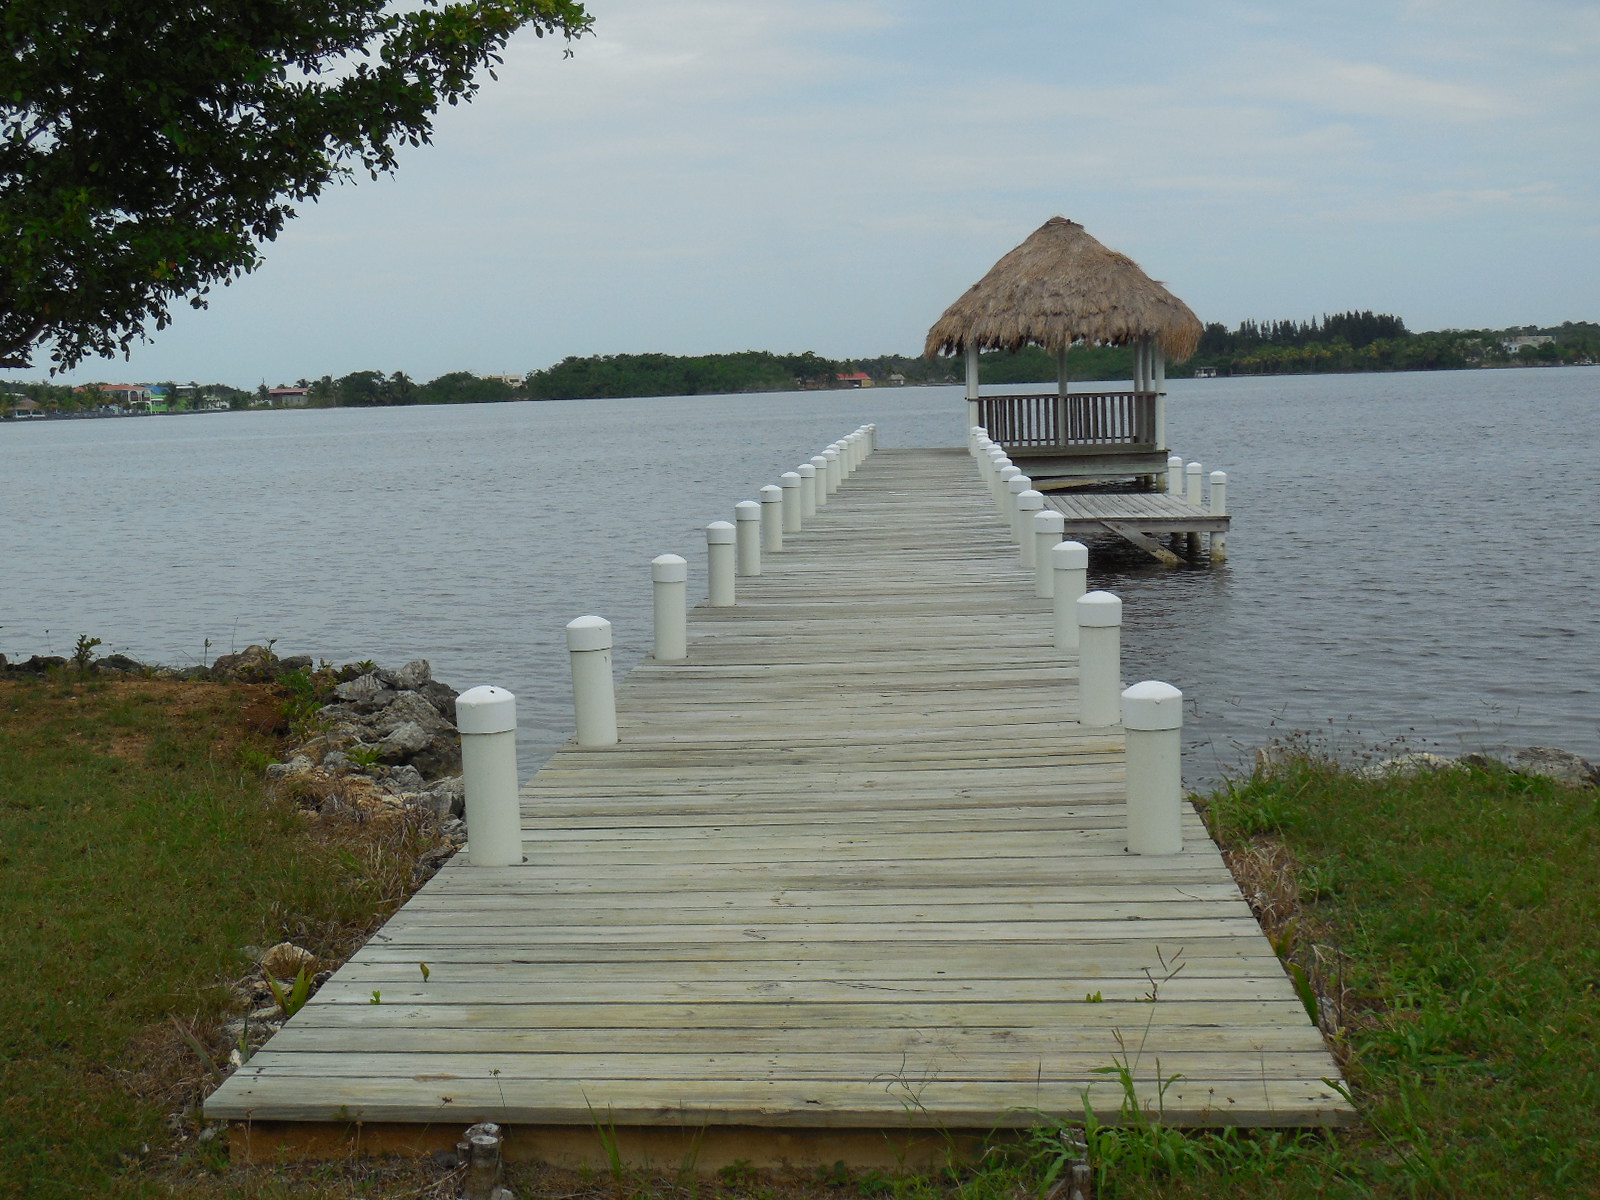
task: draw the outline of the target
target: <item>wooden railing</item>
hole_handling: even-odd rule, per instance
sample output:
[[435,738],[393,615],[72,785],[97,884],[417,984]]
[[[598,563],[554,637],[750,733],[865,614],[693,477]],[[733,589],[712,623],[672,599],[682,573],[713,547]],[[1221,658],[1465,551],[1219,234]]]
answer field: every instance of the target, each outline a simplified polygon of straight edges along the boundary
[[992,438],[1006,448],[1031,449],[1093,447],[1161,449],[1155,446],[1156,392],[1086,392],[1067,394],[988,396],[979,399],[979,422]]

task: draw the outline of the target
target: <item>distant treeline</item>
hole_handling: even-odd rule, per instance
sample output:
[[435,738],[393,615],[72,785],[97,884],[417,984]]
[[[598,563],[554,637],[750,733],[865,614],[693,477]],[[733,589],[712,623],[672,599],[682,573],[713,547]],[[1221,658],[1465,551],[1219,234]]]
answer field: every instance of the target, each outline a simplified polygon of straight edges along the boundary
[[1459,369],[1513,365],[1557,365],[1600,361],[1600,324],[1568,321],[1557,327],[1514,327],[1502,330],[1447,330],[1412,334],[1398,316],[1353,311],[1306,321],[1244,321],[1233,331],[1218,323],[1206,324],[1196,356],[1184,364],[1169,367],[1169,376],[1185,376],[1207,368],[1219,375],[1294,374]]
[[[743,352],[690,356],[649,353],[573,357],[523,376],[495,377],[457,370],[420,384],[402,372],[358,371],[344,376],[295,381],[310,406],[378,406],[773,392],[858,386],[862,375],[875,387],[960,384],[965,377],[962,358],[883,355],[873,358],[834,360],[812,353]],[[1244,321],[1233,331],[1218,322],[1205,325],[1197,354],[1185,364],[1168,364],[1169,377],[1188,377],[1200,369],[1220,375],[1242,375],[1424,370],[1600,362],[1600,323],[1568,321],[1559,326],[1411,333],[1399,316],[1352,311],[1308,320]],[[1055,381],[1055,356],[1030,346],[1017,353],[993,352],[980,356],[980,380],[986,385],[1025,385]],[[1128,380],[1133,370],[1128,348],[1080,346],[1069,351],[1066,364],[1071,381]],[[211,398],[241,408],[284,402],[263,383],[252,391],[221,385],[167,383],[168,394],[182,395],[184,407]],[[104,395],[48,383],[6,384],[9,393],[34,399],[46,410],[69,412],[103,405]]]

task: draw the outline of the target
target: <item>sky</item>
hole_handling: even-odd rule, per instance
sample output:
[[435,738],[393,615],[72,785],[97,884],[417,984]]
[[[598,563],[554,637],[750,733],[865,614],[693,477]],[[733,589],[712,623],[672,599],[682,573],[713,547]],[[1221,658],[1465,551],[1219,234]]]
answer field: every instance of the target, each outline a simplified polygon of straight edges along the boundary
[[520,34],[476,102],[438,117],[433,145],[405,152],[395,176],[333,187],[265,248],[265,264],[121,359],[85,362],[68,381],[281,383],[372,368],[427,380],[449,371],[522,372],[572,355],[810,350],[833,358],[919,352],[928,326],[1000,257],[1051,216],[1065,215],[1160,279],[1207,321],[1298,318],[1357,308],[1398,314],[1415,330],[1600,319],[1600,6],[1589,0],[1347,0],[1339,5],[1228,0],[676,0],[588,0],[595,29],[563,60],[561,43]]

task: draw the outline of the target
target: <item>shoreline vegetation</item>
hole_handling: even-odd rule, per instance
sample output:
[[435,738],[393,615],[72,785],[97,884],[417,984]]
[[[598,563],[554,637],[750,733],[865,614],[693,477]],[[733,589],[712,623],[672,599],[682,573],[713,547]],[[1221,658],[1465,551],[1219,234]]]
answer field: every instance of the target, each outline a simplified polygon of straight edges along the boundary
[[[381,711],[447,700],[419,663],[391,672],[368,662],[337,668],[256,648],[183,673],[93,654],[97,641],[81,637],[75,655],[0,666],[0,968],[10,983],[0,994],[0,1196],[391,1197],[456,1196],[462,1172],[444,1158],[231,1169],[223,1135],[197,1118],[202,1097],[453,852],[450,805],[380,797],[350,780],[381,758]],[[1385,752],[1353,757],[1293,739],[1259,754],[1253,772],[1195,799],[1312,1018],[1323,1030],[1349,1081],[1362,1124],[1336,1132],[1167,1130],[1148,1112],[1103,1113],[1086,1128],[1065,1130],[1049,1122],[973,1162],[918,1175],[835,1170],[796,1176],[729,1167],[711,1178],[629,1171],[574,1173],[512,1163],[508,1180],[518,1196],[579,1200],[1008,1200],[1068,1198],[1062,1185],[1086,1160],[1099,1197],[1403,1197],[1575,1195],[1600,1169],[1593,1114],[1600,1097],[1600,795],[1593,766],[1568,755],[1566,783],[1523,763]],[[1138,1060],[1136,1030],[1106,1069],[1160,1078],[1160,1065]]]
[[[482,376],[459,370],[421,384],[402,372],[362,371],[252,390],[227,385],[169,382],[152,385],[164,398],[155,412],[282,407],[363,407],[535,400],[605,399],[777,392],[858,387],[941,386],[962,383],[964,368],[960,359],[896,355],[834,360],[811,353],[787,354],[751,351],[690,356],[647,353],[573,357],[524,375]],[[1558,326],[1412,333],[1399,317],[1363,311],[1335,314],[1309,320],[1244,321],[1233,331],[1218,323],[1206,324],[1197,354],[1185,363],[1168,365],[1169,378],[1377,372],[1578,365],[1600,362],[1600,323],[1567,321]],[[37,382],[7,384],[0,413],[38,415],[115,415],[124,402],[108,382],[74,387]],[[989,352],[980,357],[980,382],[989,385],[1055,384],[1055,358],[1036,346],[1017,352]],[[1067,356],[1071,379],[1080,383],[1131,378],[1131,350],[1121,347],[1081,346]]]

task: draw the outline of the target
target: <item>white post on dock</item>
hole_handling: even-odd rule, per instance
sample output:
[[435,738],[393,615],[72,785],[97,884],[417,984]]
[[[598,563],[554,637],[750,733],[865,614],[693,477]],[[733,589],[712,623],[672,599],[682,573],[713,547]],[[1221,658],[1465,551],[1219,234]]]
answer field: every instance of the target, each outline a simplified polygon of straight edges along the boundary
[[1064,516],[1053,509],[1044,509],[1034,515],[1032,519],[1035,548],[1034,560],[1035,572],[1035,597],[1040,598],[1052,598],[1054,594],[1054,565],[1052,557],[1053,549],[1063,540]]
[[828,461],[824,456],[819,454],[810,458],[809,463],[815,470],[813,493],[814,506],[818,509],[826,505],[828,493],[827,481],[828,473]]
[[798,472],[784,472],[780,477],[782,521],[783,533],[798,533],[802,528],[803,518],[802,477]]
[[1180,690],[1164,682],[1146,681],[1132,685],[1122,693],[1123,723],[1126,731],[1127,851],[1142,855],[1174,855],[1183,851],[1182,822],[1181,748],[1183,697]]
[[982,420],[979,401],[979,362],[977,346],[970,342],[964,347],[965,361],[965,393],[967,405],[968,427],[980,424]]
[[728,521],[716,521],[706,525],[708,577],[708,607],[727,607],[735,605],[735,526]]
[[1202,493],[1203,483],[1202,477],[1203,467],[1199,461],[1192,461],[1186,464],[1185,470],[1187,486],[1184,497],[1188,503],[1197,507],[1203,507],[1203,497]]
[[830,446],[823,454],[827,483],[827,494],[832,495],[838,491],[843,481],[840,450],[836,447]]
[[671,553],[658,556],[651,563],[653,589],[654,657],[658,662],[680,661],[686,658],[687,562],[683,557]]
[[864,427],[868,435],[868,447],[869,453],[876,451],[877,447],[876,435],[877,427],[876,423],[869,423]]
[[1011,540],[1020,546],[1024,536],[1018,500],[1022,493],[1032,490],[1032,482],[1030,478],[1019,473],[1007,480],[1007,513],[1011,530]]
[[1158,451],[1166,447],[1166,384],[1164,351],[1157,345],[1153,347],[1154,367],[1154,429],[1155,447]]
[[1054,646],[1057,650],[1064,653],[1077,651],[1080,643],[1077,602],[1087,591],[1088,550],[1082,543],[1070,540],[1059,543],[1050,552],[1052,572]]
[[516,718],[514,693],[488,685],[475,687],[460,695],[456,702],[456,724],[461,736],[462,780],[465,796],[465,817],[468,832],[467,863],[474,867],[496,867],[522,863],[523,857],[516,751]]
[[735,504],[736,552],[736,573],[741,577],[761,576],[761,506],[758,501],[746,500]]
[[1011,494],[1009,490],[1009,484],[1012,479],[1022,477],[1022,471],[1007,459],[997,473],[994,490],[996,503],[1003,515],[1009,520],[1011,509]]
[[812,463],[807,462],[799,465],[796,470],[801,479],[801,500],[803,517],[809,518],[815,515],[819,502],[819,472]]
[[1044,495],[1033,488],[1017,494],[1018,541],[1020,564],[1024,570],[1035,570],[1038,540],[1034,531],[1034,518],[1044,510]]
[[586,615],[567,623],[566,634],[572,673],[577,742],[580,747],[596,747],[614,745],[619,741],[618,734],[612,661],[613,636],[611,623],[600,616]]
[[[1227,474],[1219,470],[1210,474],[1210,513],[1215,516],[1227,516]],[[1216,531],[1209,535],[1209,548],[1210,558],[1213,563],[1219,563],[1226,560],[1226,532]]]
[[984,433],[983,428],[977,425],[972,425],[968,431],[968,452],[975,457],[979,454]]
[[1116,595],[1105,591],[1092,591],[1079,598],[1076,604],[1079,633],[1079,675],[1080,723],[1086,727],[1108,727],[1117,725],[1121,718],[1121,663],[1120,630],[1122,615],[1122,602]]
[[1168,493],[1180,499],[1183,495],[1184,475],[1184,461],[1181,455],[1173,454],[1168,457],[1168,466],[1166,480],[1166,489]]
[[769,484],[760,489],[760,516],[762,549],[764,553],[775,553],[783,551],[783,487]]

